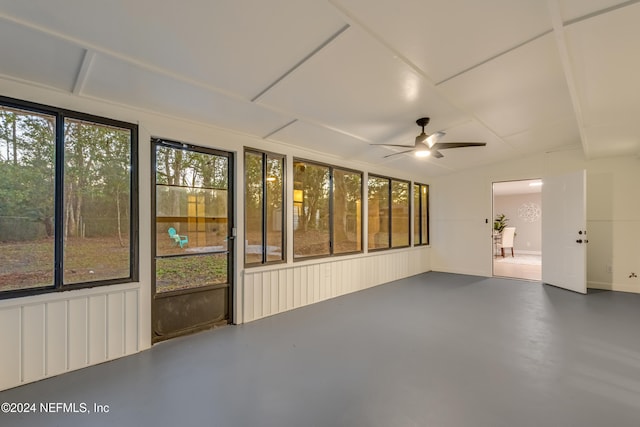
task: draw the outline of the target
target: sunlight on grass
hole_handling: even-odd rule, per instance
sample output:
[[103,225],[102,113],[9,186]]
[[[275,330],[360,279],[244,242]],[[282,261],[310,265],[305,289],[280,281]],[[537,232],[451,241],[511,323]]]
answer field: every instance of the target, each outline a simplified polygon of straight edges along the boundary
[[[128,241],[124,242],[123,248],[117,238],[107,237],[101,238],[69,239],[66,246],[64,280],[65,284],[122,278],[129,277],[129,261],[130,253]],[[8,290],[23,289],[49,286],[53,285],[53,239],[41,239],[36,241],[22,242],[3,242],[0,246],[0,264],[3,268],[0,272],[0,290]]]
[[209,254],[203,255],[183,257],[162,258],[156,259],[156,291],[159,293],[171,291],[188,289],[216,284],[227,283],[227,254]]

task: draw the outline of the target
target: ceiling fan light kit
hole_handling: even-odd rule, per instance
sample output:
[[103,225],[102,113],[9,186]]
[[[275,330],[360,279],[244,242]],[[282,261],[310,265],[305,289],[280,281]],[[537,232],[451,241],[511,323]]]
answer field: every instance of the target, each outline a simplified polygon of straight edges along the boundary
[[393,153],[383,157],[386,158],[396,155],[414,152],[415,157],[426,157],[431,156],[437,158],[445,157],[437,150],[479,146],[486,146],[485,142],[438,142],[440,138],[444,136],[445,132],[439,131],[430,135],[426,134],[424,129],[430,121],[430,117],[424,117],[416,120],[416,124],[422,128],[421,133],[415,138],[415,142],[413,147],[407,145],[393,144],[370,144],[373,145],[379,145],[397,147],[412,148],[409,150]]
[[416,121],[417,125],[423,128],[422,129],[421,133],[415,138],[415,144],[423,143],[428,139],[428,135],[425,133],[424,128],[426,127],[430,120],[430,118],[426,117],[424,117],[417,120]]

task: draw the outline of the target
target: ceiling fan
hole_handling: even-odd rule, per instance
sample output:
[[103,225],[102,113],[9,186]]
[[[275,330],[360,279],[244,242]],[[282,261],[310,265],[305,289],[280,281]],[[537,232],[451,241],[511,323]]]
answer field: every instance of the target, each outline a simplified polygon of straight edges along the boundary
[[396,155],[414,152],[416,156],[421,157],[432,156],[436,158],[440,158],[444,157],[438,150],[454,148],[481,146],[486,146],[486,143],[482,142],[437,142],[446,133],[439,131],[431,135],[427,135],[424,130],[425,126],[429,123],[430,119],[428,117],[424,117],[416,120],[417,125],[422,128],[422,132],[415,138],[415,142],[413,147],[407,145],[393,144],[370,144],[373,145],[412,148],[408,150],[394,153],[384,156],[384,158],[390,157]]

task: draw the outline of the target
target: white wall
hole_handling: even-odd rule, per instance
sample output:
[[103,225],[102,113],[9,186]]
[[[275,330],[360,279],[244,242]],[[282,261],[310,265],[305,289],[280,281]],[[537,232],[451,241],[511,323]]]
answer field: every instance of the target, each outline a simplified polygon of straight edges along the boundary
[[[640,279],[627,277],[633,272],[640,277],[640,202],[637,186],[640,181],[640,159],[636,157],[598,159],[587,161],[583,158],[580,149],[531,156],[515,161],[492,165],[488,167],[458,173],[435,179],[431,186],[432,204],[432,237],[431,266],[432,270],[491,276],[491,223],[485,225],[485,218],[491,220],[491,182],[536,178],[583,169],[587,169],[587,226],[589,241],[587,252],[587,279],[589,287],[640,293]],[[613,272],[606,272],[609,264]]]
[[377,252],[361,256],[351,256],[320,260],[315,262],[303,262],[285,266],[245,270],[243,277],[244,282],[243,313],[245,322],[251,321],[342,295],[361,290],[424,272],[429,271],[429,247],[416,247],[383,252]]
[[0,345],[2,349],[0,368],[0,389],[4,389],[110,360],[139,351],[145,340],[141,339],[140,316],[140,285],[134,283],[44,295],[0,301]]
[[[605,159],[589,163],[587,178],[588,198],[587,203],[588,229],[588,280],[590,287],[640,293],[640,278],[628,277],[633,273],[640,277],[640,192],[638,188],[640,181],[640,158],[634,157],[614,159]],[[609,273],[607,266],[612,266]]]
[[[151,192],[150,137],[155,136],[228,151],[236,153],[235,182],[236,186],[235,213],[238,232],[236,242],[244,242],[243,217],[243,150],[245,146],[286,154],[290,172],[292,156],[320,161],[367,172],[367,166],[322,153],[313,152],[182,119],[157,114],[20,82],[0,78],[1,95],[139,124],[139,192],[140,282],[55,293],[0,301],[0,350],[0,390],[109,360],[149,348],[151,344]],[[236,248],[234,287],[234,323],[241,323],[411,275],[430,270],[429,247],[411,248],[342,257],[325,258],[294,263],[292,259],[292,224],[288,223],[288,263],[275,268],[265,267],[244,270],[242,247]],[[398,178],[430,183],[426,176],[414,176],[381,167],[374,172]],[[292,200],[287,208],[292,212]]]
[[541,254],[541,216],[533,221],[527,221],[519,216],[519,209],[525,204],[533,203],[540,207],[541,205],[541,193],[531,193],[529,194],[522,194],[494,196],[494,202],[493,207],[494,217],[498,214],[505,214],[508,219],[507,226],[516,228],[516,236],[514,240],[514,251],[521,253],[528,253]]

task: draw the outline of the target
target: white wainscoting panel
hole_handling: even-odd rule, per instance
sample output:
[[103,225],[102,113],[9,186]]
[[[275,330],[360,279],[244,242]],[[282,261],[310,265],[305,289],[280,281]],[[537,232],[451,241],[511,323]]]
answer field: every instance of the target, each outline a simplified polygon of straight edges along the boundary
[[78,369],[88,365],[88,298],[79,298],[68,301],[67,313],[68,321],[68,329],[67,336],[68,344],[67,348],[68,370]]
[[45,358],[41,356],[45,353],[45,315],[46,305],[40,304],[36,305],[23,307],[21,311],[22,320],[21,322],[22,337],[21,342],[22,346],[22,377],[25,382],[34,381],[44,376],[45,368]]
[[96,295],[89,298],[88,319],[88,325],[89,329],[88,336],[88,344],[89,364],[93,365],[106,360],[106,335],[107,331],[106,314],[106,304],[107,300],[106,295]]
[[[46,340],[45,346],[47,353],[45,371],[49,376],[61,374],[67,370],[67,332],[68,328],[67,319],[67,300],[49,302],[46,306],[45,334]],[[57,319],[65,319],[61,322]]]
[[1,351],[0,376],[0,390],[6,389],[120,357],[139,351],[139,284],[127,284],[47,294],[8,300],[0,301],[0,347]]
[[2,344],[0,370],[0,384],[4,387],[0,387],[0,389],[7,388],[20,383],[22,376],[21,352],[17,350],[22,347],[22,336],[21,327],[22,319],[20,307],[12,307],[0,311],[0,341]]
[[313,261],[269,267],[245,269],[242,275],[244,290],[243,311],[244,315],[243,322],[248,322],[325,300],[417,274],[430,270],[429,246],[385,251],[356,256],[324,258]]

